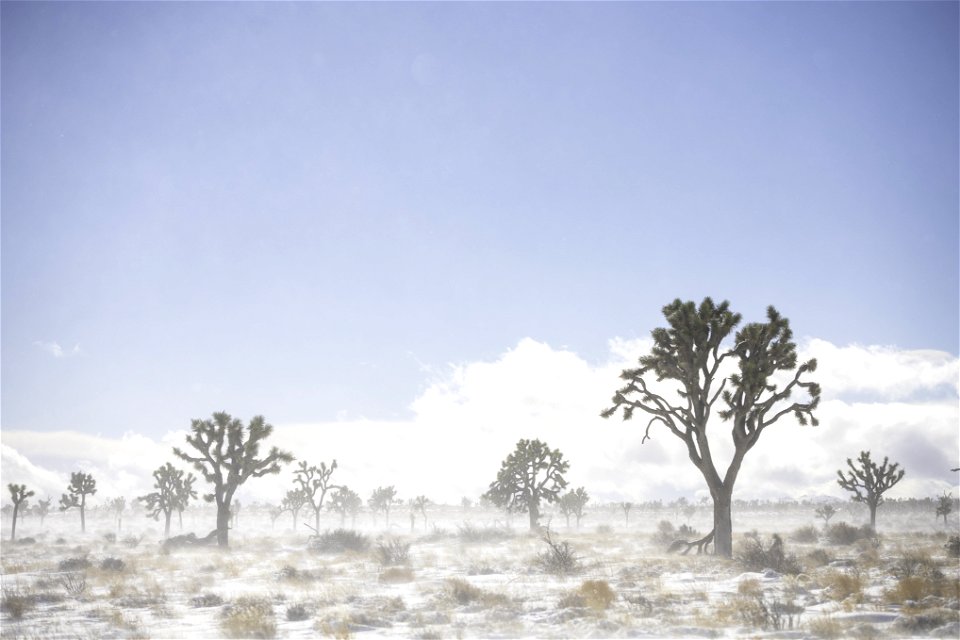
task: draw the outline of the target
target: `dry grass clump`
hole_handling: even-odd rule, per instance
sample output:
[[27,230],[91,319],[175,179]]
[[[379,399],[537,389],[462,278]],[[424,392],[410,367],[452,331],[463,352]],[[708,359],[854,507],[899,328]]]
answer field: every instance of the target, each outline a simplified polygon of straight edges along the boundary
[[586,580],[581,585],[578,592],[582,595],[587,606],[595,610],[606,610],[613,604],[616,598],[616,594],[610,586],[608,582],[604,580]]
[[224,603],[223,599],[219,595],[211,593],[207,593],[193,597],[190,601],[191,606],[197,608],[213,607],[220,606]]
[[475,586],[463,579],[459,578],[451,578],[446,581],[445,588],[445,595],[460,605],[479,604],[490,607],[509,603],[509,598],[503,594],[499,594],[486,591]]
[[809,620],[806,624],[807,628],[815,637],[827,640],[832,640],[843,637],[845,633],[843,626],[834,618],[828,615],[822,615]]
[[269,599],[253,597],[241,597],[224,609],[222,614],[221,627],[225,634],[231,638],[276,638],[276,622],[272,604]]
[[308,619],[310,616],[310,611],[304,603],[296,603],[287,607],[286,612],[286,619],[289,621],[302,621]]
[[464,522],[463,525],[458,525],[458,531],[456,535],[460,542],[467,543],[487,543],[500,541],[510,539],[515,536],[514,532],[510,529],[505,527],[478,527],[468,522]]
[[851,599],[858,604],[863,603],[864,599],[863,589],[865,581],[859,570],[855,568],[848,572],[833,570],[825,572],[820,579],[820,583],[829,591],[831,599],[838,601],[844,601]]
[[91,564],[85,555],[78,557],[73,557],[62,560],[58,564],[58,569],[60,572],[84,570],[91,567]]
[[380,574],[378,579],[380,583],[388,584],[407,583],[413,581],[415,577],[413,570],[408,567],[390,567],[383,570]]
[[960,536],[951,536],[948,541],[944,546],[947,551],[949,556],[955,558],[960,558]]
[[937,562],[922,550],[908,550],[893,565],[890,570],[898,582],[893,588],[886,591],[884,595],[888,603],[900,603],[919,602],[928,598],[960,598],[960,582],[956,579],[948,579],[941,570]]
[[799,623],[804,607],[795,604],[789,600],[785,602],[776,597],[769,596],[764,593],[761,583],[755,579],[744,579],[738,585],[737,594],[730,596],[716,609],[715,616],[722,621],[734,620],[744,626],[765,630],[775,630],[794,629]]
[[27,612],[34,608],[36,604],[36,599],[33,594],[26,593],[18,589],[4,589],[2,597],[0,601],[0,610],[9,615],[12,620],[21,620]]
[[931,608],[913,614],[901,615],[893,622],[893,630],[908,635],[917,635],[939,627],[944,627],[952,623],[960,622],[960,615],[957,611],[945,608]]

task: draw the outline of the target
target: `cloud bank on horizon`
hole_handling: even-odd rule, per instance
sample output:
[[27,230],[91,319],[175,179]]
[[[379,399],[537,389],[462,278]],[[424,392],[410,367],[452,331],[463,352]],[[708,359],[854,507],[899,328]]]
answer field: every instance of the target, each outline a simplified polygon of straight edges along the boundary
[[[596,501],[668,499],[706,496],[705,483],[686,457],[685,448],[667,430],[654,427],[651,440],[641,445],[645,422],[599,418],[619,383],[618,374],[650,348],[650,340],[611,339],[607,361],[595,365],[567,350],[526,337],[496,359],[449,366],[432,380],[412,403],[413,418],[397,421],[378,421],[361,418],[309,424],[276,424],[271,442],[312,463],[337,459],[339,466],[335,479],[366,496],[379,485],[395,485],[402,498],[423,494],[440,503],[458,503],[461,497],[477,498],[495,476],[501,462],[520,438],[539,438],[562,451],[570,462],[570,486],[584,486]],[[824,387],[818,427],[801,427],[788,416],[769,429],[747,457],[734,492],[739,499],[845,495],[835,482],[836,470],[864,449],[900,462],[907,473],[889,497],[927,497],[955,488],[960,425],[960,360],[946,352],[854,345],[841,347],[815,338],[800,343],[801,360],[816,356],[820,364],[814,378]],[[182,445],[187,428],[156,439],[131,431],[116,439],[68,430],[56,432],[2,431],[2,482],[25,483],[42,495],[56,497],[64,491],[71,470],[83,469],[98,478],[97,501],[121,494],[130,498],[150,491],[152,470],[168,461],[187,467],[170,453],[173,446]],[[277,502],[291,484],[292,468],[249,483],[239,493],[240,499]],[[730,453],[728,432],[717,419],[710,428],[718,468]]]

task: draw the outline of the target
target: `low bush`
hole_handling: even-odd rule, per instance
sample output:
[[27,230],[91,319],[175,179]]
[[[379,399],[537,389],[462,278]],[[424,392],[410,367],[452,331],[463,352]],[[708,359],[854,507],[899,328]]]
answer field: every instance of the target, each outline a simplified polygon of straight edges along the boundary
[[60,572],[75,571],[86,569],[91,567],[90,561],[85,557],[72,557],[63,560],[58,563],[58,569]]
[[830,544],[837,545],[850,545],[855,543],[860,540],[869,540],[876,537],[874,530],[868,525],[864,525],[858,528],[842,521],[830,526],[827,530],[827,539]]
[[225,608],[222,614],[221,627],[225,634],[231,638],[276,638],[276,622],[272,604],[269,599],[252,597],[242,597]]
[[789,537],[791,541],[799,543],[816,543],[819,539],[819,534],[817,529],[812,526],[807,526],[796,529],[792,532]]
[[193,597],[190,602],[192,607],[197,608],[214,607],[222,605],[224,601],[221,596],[211,593],[207,593]]
[[306,606],[301,603],[297,603],[290,606],[286,609],[286,619],[289,621],[301,621],[309,619],[310,614]]
[[409,555],[410,543],[405,543],[397,539],[388,539],[377,544],[376,555],[377,559],[382,566],[389,566],[405,564],[409,562]]
[[554,541],[548,528],[541,538],[548,546],[548,550],[540,553],[536,558],[535,564],[539,566],[545,572],[557,575],[566,575],[578,573],[581,569],[580,561],[569,542]]
[[9,615],[12,620],[19,620],[23,619],[24,615],[35,606],[35,599],[32,595],[24,593],[18,590],[10,590],[4,589],[2,597],[0,601],[0,610]]
[[467,543],[486,543],[500,541],[510,539],[514,537],[514,532],[508,528],[504,527],[478,527],[468,522],[464,522],[463,525],[458,526],[457,538],[462,542]]
[[948,541],[944,546],[947,551],[949,556],[955,558],[960,558],[960,536],[951,536]]
[[113,557],[107,557],[102,560],[99,566],[101,570],[105,571],[122,572],[125,568],[125,564],[122,559]]
[[370,542],[366,536],[358,532],[341,528],[333,531],[328,531],[316,536],[312,536],[308,544],[309,550],[321,553],[342,553],[348,551],[364,552],[369,548]]
[[827,571],[822,577],[820,581],[829,592],[831,599],[838,602],[851,599],[856,603],[862,603],[864,599],[863,589],[865,585],[863,577],[858,569],[854,569],[848,572],[833,570]]
[[772,569],[778,572],[795,575],[801,573],[801,567],[795,556],[786,554],[782,540],[779,535],[774,534],[769,547],[764,545],[757,532],[753,531],[747,534],[742,542],[738,545],[738,549],[735,555],[736,560],[748,571],[761,571],[765,569]]
[[834,560],[832,555],[825,550],[820,548],[816,548],[807,553],[804,560],[809,567],[816,568],[827,565]]

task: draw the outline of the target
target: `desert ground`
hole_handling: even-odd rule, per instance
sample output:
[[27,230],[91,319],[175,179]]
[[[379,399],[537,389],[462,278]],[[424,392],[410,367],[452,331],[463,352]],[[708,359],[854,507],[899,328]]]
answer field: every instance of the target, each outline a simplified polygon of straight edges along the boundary
[[[627,522],[617,505],[592,505],[579,527],[553,512],[544,517],[553,545],[529,530],[525,516],[475,508],[433,506],[412,524],[407,507],[395,508],[389,523],[364,512],[342,530],[340,515],[323,513],[318,537],[305,526],[314,516],[301,511],[295,531],[289,512],[273,522],[264,509],[243,508],[232,530],[229,550],[206,546],[163,548],[163,524],[128,510],[119,523],[107,513],[88,512],[86,534],[81,534],[78,512],[51,513],[43,523],[34,515],[18,523],[16,542],[10,542],[10,514],[2,520],[2,638],[354,638],[371,637],[428,638],[853,638],[960,637],[960,566],[948,543],[960,530],[956,511],[938,522],[929,503],[881,505],[876,536],[859,527],[869,520],[863,505],[840,504],[827,533],[812,504],[744,504],[734,508],[735,559],[667,552],[674,537],[691,539],[711,529],[711,510],[632,509]],[[171,536],[191,531],[202,537],[214,527],[214,512],[202,506],[185,511],[182,531],[174,514]]]

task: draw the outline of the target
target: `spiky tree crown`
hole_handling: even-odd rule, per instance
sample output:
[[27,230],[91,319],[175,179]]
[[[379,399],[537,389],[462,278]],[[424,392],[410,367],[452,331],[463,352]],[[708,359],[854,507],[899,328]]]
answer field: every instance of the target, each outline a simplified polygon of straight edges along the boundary
[[363,503],[362,499],[357,493],[345,486],[339,486],[331,496],[330,502],[328,508],[343,514],[358,512]]
[[292,489],[286,493],[281,503],[280,507],[282,511],[298,512],[309,500],[308,496],[300,489]]
[[159,513],[169,514],[175,511],[184,511],[190,500],[197,498],[197,492],[193,487],[196,477],[176,468],[169,462],[153,471],[155,491],[139,498],[146,503],[145,505],[149,516],[159,520]]
[[[649,354],[639,358],[640,367],[624,370],[620,377],[628,383],[614,394],[611,406],[600,414],[607,418],[622,410],[623,420],[630,420],[638,409],[649,417],[643,441],[649,439],[651,426],[659,422],[686,443],[692,460],[701,465],[707,423],[715,403],[722,397],[725,409],[717,411],[721,419],[734,421],[734,444],[744,452],[754,445],[761,432],[785,414],[793,413],[801,424],[818,424],[813,412],[818,406],[821,392],[818,384],[800,379],[804,373],[816,371],[816,360],[812,359],[797,367],[797,355],[788,321],[771,306],[767,310],[767,322],[747,324],[737,332],[732,346],[723,345],[741,320],[741,315],[731,311],[727,300],[717,305],[707,296],[698,307],[693,301],[676,300],[662,309],[668,325],[652,331],[654,344]],[[676,403],[650,389],[649,383],[652,378],[674,382],[681,401]],[[796,369],[795,375],[781,390],[773,380],[776,373]],[[720,366],[728,358],[737,360],[737,371],[724,377]],[[805,390],[809,397],[806,401],[788,403],[795,389]]]
[[212,419],[192,421],[191,428],[192,434],[185,439],[200,455],[190,455],[175,447],[174,454],[186,461],[191,462],[196,470],[209,482],[214,485],[214,492],[204,496],[205,500],[212,501],[217,497],[231,497],[236,488],[252,477],[258,477],[279,472],[281,463],[293,462],[292,455],[273,446],[265,458],[259,458],[261,442],[273,432],[273,426],[266,423],[263,415],[252,418],[245,429],[241,421],[224,412],[213,413]]
[[876,506],[883,502],[883,494],[902,479],[905,473],[903,469],[898,469],[899,463],[890,464],[888,458],[884,458],[883,463],[879,465],[872,461],[870,451],[862,451],[855,464],[849,457],[847,461],[849,470],[846,476],[842,470],[838,470],[838,484],[844,489],[853,493],[852,500]]
[[563,475],[569,468],[569,463],[563,460],[563,454],[557,449],[552,450],[544,443],[539,440],[520,439],[517,444],[516,448],[503,462],[497,477],[484,495],[497,506],[506,508],[511,511],[526,512],[534,505],[538,505],[541,500],[551,503],[558,501],[560,492],[568,485]]
[[378,487],[372,494],[367,504],[375,511],[389,511],[390,507],[398,502],[396,498],[396,488],[392,485],[387,487]]
[[322,461],[319,466],[314,465],[308,466],[307,461],[301,461],[294,473],[295,477],[294,481],[298,484],[301,492],[305,495],[307,500],[315,511],[320,511],[323,500],[329,490],[337,488],[336,485],[329,484],[333,473],[337,468],[337,461],[334,459],[329,467]]
[[31,490],[27,491],[25,483],[19,485],[12,483],[8,483],[8,489],[11,495],[11,498],[15,506],[17,506],[23,503],[30,497],[35,495],[35,492]]
[[60,501],[60,510],[65,511],[70,508],[79,507],[83,504],[86,495],[92,495],[96,493],[96,482],[92,475],[80,471],[71,473],[71,480],[67,489],[68,493],[62,495]]

